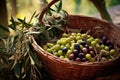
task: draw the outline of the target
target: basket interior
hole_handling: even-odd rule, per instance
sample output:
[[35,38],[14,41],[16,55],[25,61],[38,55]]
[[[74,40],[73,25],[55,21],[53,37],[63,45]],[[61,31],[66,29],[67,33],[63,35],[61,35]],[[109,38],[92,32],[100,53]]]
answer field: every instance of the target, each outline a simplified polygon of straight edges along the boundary
[[[100,64],[96,63],[89,64],[83,63],[83,64],[70,61],[63,60],[49,53],[40,47],[36,41],[32,44],[35,50],[37,51],[38,55],[42,61],[45,66],[45,68],[48,74],[52,80],[73,80],[74,77],[74,80],[93,80],[94,77],[103,76],[107,75],[117,70],[118,70],[120,61],[120,28],[119,28],[116,26],[103,20],[100,20],[95,18],[77,15],[70,15],[69,18],[68,22],[67,27],[71,29],[78,29],[78,30],[82,29],[83,32],[85,32],[89,30],[91,30],[90,34],[92,35],[93,34],[97,31],[100,31],[100,32],[94,35],[94,37],[99,37],[99,38],[104,35],[105,36],[111,41],[114,43],[115,48],[118,52],[118,57],[113,60],[109,61],[110,62],[98,63]],[[97,26],[102,27],[98,29],[93,28]],[[101,31],[99,30],[102,30],[102,33]]]
[[[114,46],[117,50],[119,54],[120,52],[120,28],[116,26],[111,23],[109,23],[106,21],[98,19],[91,17],[82,16],[76,15],[70,15],[68,23],[68,27],[74,29],[82,29],[83,32],[88,32],[86,31],[91,30],[90,33],[92,35],[95,37],[101,38],[102,36],[106,36],[113,44],[114,42]],[[102,27],[100,28],[94,28],[96,27]]]

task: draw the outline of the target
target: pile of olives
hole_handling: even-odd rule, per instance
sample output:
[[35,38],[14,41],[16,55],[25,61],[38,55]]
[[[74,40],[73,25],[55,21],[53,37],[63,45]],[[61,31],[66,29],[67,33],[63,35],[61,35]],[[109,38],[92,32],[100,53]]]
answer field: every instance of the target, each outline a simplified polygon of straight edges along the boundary
[[112,60],[115,57],[116,53],[116,49],[115,51],[113,43],[108,40],[106,36],[104,36],[101,38],[95,38],[92,36],[88,34],[84,33],[72,33],[66,34],[68,33],[63,33],[61,38],[59,39],[54,43],[46,43],[43,47],[43,49],[54,55],[60,57],[58,58],[64,59],[70,61],[86,62],[96,62]]

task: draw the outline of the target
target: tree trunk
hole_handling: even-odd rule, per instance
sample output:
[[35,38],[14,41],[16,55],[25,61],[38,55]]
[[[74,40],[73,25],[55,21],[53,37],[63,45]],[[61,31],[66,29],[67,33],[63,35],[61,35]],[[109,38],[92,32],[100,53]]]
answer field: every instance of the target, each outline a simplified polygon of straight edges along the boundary
[[[8,18],[7,13],[6,0],[0,0],[0,37],[7,36],[9,35],[8,29],[7,25],[8,27]],[[6,30],[7,28],[7,32]],[[1,44],[1,43],[0,42],[0,44]]]
[[0,0],[0,24],[1,24],[5,26],[9,25],[8,24],[8,18],[7,13],[6,0]]
[[90,0],[95,6],[98,10],[102,18],[103,19],[108,20],[106,21],[112,22],[111,16],[110,16],[109,12],[108,12],[105,4],[105,0]]
[[17,0],[10,0],[10,2],[12,10],[12,16],[15,17],[16,17],[17,13]]

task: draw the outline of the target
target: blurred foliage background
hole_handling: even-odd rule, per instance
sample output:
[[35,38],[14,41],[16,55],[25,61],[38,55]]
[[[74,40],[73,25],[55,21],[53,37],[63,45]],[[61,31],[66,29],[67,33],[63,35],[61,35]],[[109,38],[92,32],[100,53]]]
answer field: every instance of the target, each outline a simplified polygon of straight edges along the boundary
[[[0,24],[5,25],[3,26],[8,26],[9,23],[8,23],[12,16],[15,19],[19,18],[24,19],[26,16],[26,21],[28,21],[33,13],[36,11],[36,13],[40,13],[43,7],[52,0],[0,0]],[[92,16],[97,13],[102,14],[102,18],[107,20],[111,22],[112,22],[111,18],[110,18],[109,14],[106,10],[104,6],[104,1],[105,1],[105,5],[107,9],[111,8],[113,6],[120,5],[120,0],[66,0],[62,0],[63,6],[62,4],[62,9],[66,10],[69,14],[81,15]],[[4,32],[3,32],[0,28],[0,33],[6,33]],[[96,6],[94,5],[92,1],[94,1],[96,4]],[[100,8],[100,10],[99,12],[97,8]]]
[[[7,0],[7,5],[8,15],[8,19],[12,16],[10,15],[21,18],[27,17],[28,20],[29,18],[34,12],[35,11],[39,13],[43,4],[47,1],[48,2],[52,1],[50,0]],[[97,11],[97,10],[94,5],[89,1],[91,0],[62,0],[63,2],[63,9],[67,11],[68,11],[69,14],[75,14],[86,15],[90,16],[96,13]],[[106,6],[108,9],[112,6],[114,6],[120,4],[120,0],[105,0],[106,2]],[[11,1],[16,1],[16,7],[12,4],[12,5],[11,7]],[[14,10],[12,10],[12,6],[13,7],[14,7]],[[16,9],[16,12],[15,10]]]
[[[29,21],[31,17],[34,13],[36,10],[36,13],[40,13],[42,9],[47,3],[48,1],[48,3],[52,0],[0,0],[0,36],[1,44],[0,42],[1,47],[0,48],[0,80],[4,80],[2,78],[3,76],[7,78],[7,75],[5,74],[1,74],[4,70],[4,68],[6,68],[6,62],[4,66],[4,61],[3,60],[5,56],[5,61],[7,60],[8,61],[7,65],[9,63],[9,57],[11,58],[10,56],[6,57],[8,55],[9,55],[10,51],[13,53],[12,55],[15,56],[12,61],[16,63],[12,63],[14,68],[12,68],[12,73],[14,69],[14,72],[16,76],[21,80],[22,77],[24,77],[23,73],[22,75],[20,74],[21,70],[19,69],[23,69],[20,65],[25,63],[28,62],[28,68],[30,65],[30,68],[28,70],[28,77],[30,74],[30,78],[31,77],[31,73],[33,73],[32,71],[38,71],[38,72],[34,72],[37,73],[34,75],[39,75],[39,71],[35,69],[37,69],[41,68],[41,65],[37,66],[36,65],[36,64],[40,64],[40,62],[37,58],[37,56],[32,54],[31,49],[27,40],[28,39],[26,35],[27,34],[24,34],[25,31],[23,30],[29,28],[31,24],[27,24],[27,20]],[[103,0],[62,0],[63,3],[62,8],[62,9],[66,10],[69,14],[82,15],[92,16],[93,15],[100,12],[96,9],[96,8],[91,1],[97,1],[97,4],[101,5],[100,8],[102,5],[102,10],[104,13],[103,7],[105,6],[100,4]],[[108,10],[110,8],[113,6],[120,5],[120,0],[105,0],[105,1],[106,6]],[[12,28],[15,28],[15,30],[13,29],[15,31],[10,31],[11,34],[11,32],[15,32],[14,34],[17,36],[10,36],[10,39],[9,37],[7,42],[6,38],[6,36],[4,40],[3,37],[4,37],[3,34],[7,35],[8,34],[9,34],[9,30],[7,29],[8,25],[8,24],[12,26]],[[26,50],[27,51],[27,55],[25,57],[23,56],[19,59],[22,61],[17,61],[19,56],[17,55],[16,57],[16,53],[17,53],[21,54],[22,50],[23,49],[24,53],[23,51],[22,55],[26,54]],[[7,69],[5,69],[6,74],[7,73],[10,73],[11,69],[7,66]],[[21,27],[19,30],[17,30],[17,26]],[[7,30],[8,33],[4,32],[3,30]],[[26,67],[26,63],[24,72],[25,70],[27,73]],[[13,22],[11,24],[7,23],[9,22]],[[31,72],[29,75],[29,72],[31,68]],[[7,46],[7,53],[6,51],[6,47]],[[4,45],[3,45],[2,41],[3,43],[7,45]],[[18,20],[16,23],[16,19]],[[6,53],[7,55],[5,55],[5,51]],[[31,60],[31,64],[29,63]],[[5,46],[5,50],[4,47],[2,46]],[[35,77],[33,76],[32,76],[33,78]],[[33,62],[34,60],[35,62]],[[1,66],[2,64],[3,66]],[[40,75],[42,75],[41,73]],[[36,80],[35,78],[34,80]],[[27,59],[29,60],[26,60]],[[33,64],[34,63],[34,66]],[[31,65],[32,64],[32,67]],[[24,65],[23,66],[24,68]],[[32,70],[33,69],[35,70]],[[8,75],[9,77],[9,74]],[[35,74],[32,74],[33,75]],[[14,75],[13,76],[14,78]]]

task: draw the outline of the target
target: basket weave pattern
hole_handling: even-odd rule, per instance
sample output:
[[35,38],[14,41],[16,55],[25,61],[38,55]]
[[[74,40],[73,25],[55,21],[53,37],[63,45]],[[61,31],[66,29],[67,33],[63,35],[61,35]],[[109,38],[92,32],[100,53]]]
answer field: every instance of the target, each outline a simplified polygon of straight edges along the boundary
[[[120,28],[119,28],[111,23],[109,23],[103,20],[98,19],[91,17],[82,16],[78,15],[69,15],[68,18],[68,24],[66,26],[72,29],[81,29],[85,32],[89,30],[91,30],[91,34],[95,34],[93,33],[97,30],[94,29],[95,26],[100,26],[103,31],[94,35],[96,37],[107,36],[108,39],[114,43],[115,47],[118,52],[118,56],[114,59],[110,61],[106,62],[98,63],[97,62],[93,63],[82,63],[70,61],[70,62],[63,60],[47,52],[40,47],[37,43],[33,37],[33,41],[32,45],[34,49],[38,54],[38,55],[42,61],[46,70],[48,74],[52,80],[91,80],[95,78],[95,77],[108,75],[116,70],[117,70],[120,65],[120,46],[119,48],[120,42]],[[49,7],[56,2],[60,0],[52,0],[54,1],[47,5],[49,5]],[[43,14],[46,12],[42,12],[40,17],[40,21],[43,21],[41,20],[43,16]],[[48,6],[47,7],[48,9]]]

